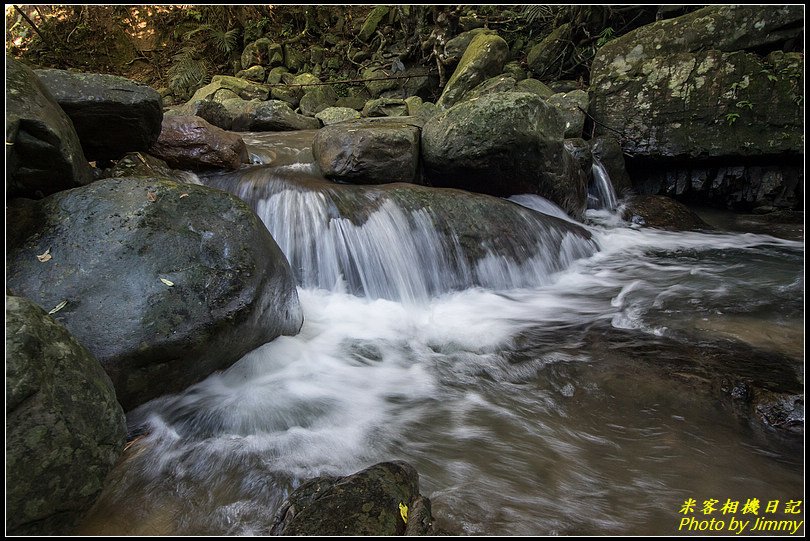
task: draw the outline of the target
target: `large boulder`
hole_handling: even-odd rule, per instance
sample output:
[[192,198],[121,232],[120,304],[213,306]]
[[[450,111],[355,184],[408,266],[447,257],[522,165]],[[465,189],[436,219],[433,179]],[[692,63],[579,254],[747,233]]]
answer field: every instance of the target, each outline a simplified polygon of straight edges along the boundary
[[790,153],[797,155],[803,152],[802,71],[777,68],[775,56],[765,59],[736,49],[762,47],[784,37],[785,32],[795,32],[795,21],[803,21],[802,9],[798,7],[717,6],[699,10],[684,16],[642,27],[604,45],[594,58],[591,75],[591,113],[599,128],[620,130],[624,135],[622,143],[624,152],[639,157],[681,159],[764,156]]
[[315,115],[315,118],[319,120],[326,126],[349,120],[355,120],[360,118],[360,113],[354,109],[346,107],[327,107]]
[[445,43],[444,48],[444,61],[449,64],[453,64],[459,62],[470,44],[478,35],[482,34],[497,35],[494,31],[482,28],[476,28],[459,34]]
[[376,31],[378,26],[384,17],[389,14],[390,8],[387,6],[381,5],[375,7],[367,17],[363,23],[363,24],[357,37],[362,41],[368,41]]
[[[293,277],[286,259],[260,220],[239,198],[210,188],[161,180],[124,178],[101,180],[86,187],[62,192],[36,202],[21,200],[7,210],[8,222],[7,286],[48,310],[61,306],[55,317],[99,360],[113,382],[119,400],[126,410],[162,394],[179,391],[217,370],[228,367],[247,352],[283,334],[296,334],[303,322]],[[35,257],[47,251],[51,258],[44,262]]]
[[310,73],[303,73],[293,77],[285,86],[274,86],[271,91],[271,97],[276,100],[284,101],[294,108],[298,107],[301,99],[307,92],[319,87],[314,85],[320,84],[320,80],[314,75]]
[[547,102],[557,108],[563,120],[565,128],[565,137],[574,138],[582,136],[585,122],[585,117],[589,102],[588,95],[584,90],[575,90],[570,92],[554,94],[547,99]]
[[334,106],[338,98],[336,91],[330,85],[323,85],[314,87],[307,91],[302,97],[299,103],[300,111],[302,115],[313,117],[318,113],[327,108]]
[[496,35],[484,33],[479,33],[470,42],[437,103],[440,108],[448,108],[462,100],[465,94],[484,81],[501,73],[509,53],[509,47],[504,39]]
[[422,152],[425,174],[433,185],[460,188],[500,196],[528,193],[538,193],[558,204],[575,218],[581,216],[586,207],[586,179],[570,155],[565,151],[563,142],[564,126],[558,110],[536,95],[516,92],[502,92],[463,102],[427,120],[422,133]]
[[212,78],[211,83],[197,90],[188,103],[192,103],[205,100],[214,101],[219,101],[230,98],[237,97],[247,100],[255,99],[262,100],[268,99],[269,95],[269,87],[258,83],[241,78],[222,75],[217,75]]
[[119,160],[112,167],[102,171],[101,178],[141,177],[165,179],[183,183],[201,184],[198,176],[190,171],[171,169],[165,161],[145,153],[134,152],[129,153]]
[[408,115],[408,109],[405,100],[394,98],[378,98],[367,101],[362,110],[363,117],[399,117]]
[[92,174],[72,122],[55,101],[53,97],[30,68],[6,56],[6,194],[8,198],[19,197],[40,198],[58,191],[80,186],[91,182]]
[[205,120],[196,116],[166,116],[163,121],[163,126],[159,138],[150,150],[150,153],[165,161],[172,167],[194,169],[196,170],[218,168],[237,169],[248,160],[247,149],[241,137],[210,124]]
[[359,184],[377,184],[397,182],[416,182],[418,178],[418,171],[420,140],[420,129],[412,124],[393,120],[373,120],[345,122],[320,129],[316,134],[312,149],[316,162],[325,176],[330,179]]
[[71,120],[79,137],[85,156],[90,160],[107,160],[118,159],[129,151],[147,151],[157,139],[161,129],[162,111],[162,98],[156,90],[126,78],[112,75],[70,72],[56,69],[42,69],[35,72]]
[[45,311],[28,299],[6,295],[6,533],[13,535],[71,535],[74,526],[99,495],[105,479],[123,448],[126,430],[123,410],[117,401],[112,384],[97,360]]
[[317,119],[305,116],[294,112],[287,103],[279,100],[270,100],[261,102],[256,100],[247,101],[236,99],[224,101],[223,106],[231,121],[230,129],[237,131],[285,131],[311,129],[316,129],[321,126]]
[[380,463],[347,477],[322,476],[308,481],[295,490],[279,509],[270,532],[273,535],[359,536],[424,535],[431,533],[432,521],[429,500],[419,494],[419,476],[415,469],[404,461]]

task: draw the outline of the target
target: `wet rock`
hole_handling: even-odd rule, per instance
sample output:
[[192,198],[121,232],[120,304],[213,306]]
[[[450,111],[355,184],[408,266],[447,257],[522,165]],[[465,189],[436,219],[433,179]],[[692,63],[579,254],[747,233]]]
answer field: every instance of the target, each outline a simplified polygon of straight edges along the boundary
[[93,504],[101,491],[105,478],[122,451],[126,432],[124,413],[116,398],[111,381],[95,358],[39,306],[22,297],[6,296],[6,533],[12,535],[70,535],[78,521]]
[[197,175],[189,172],[170,168],[165,161],[145,153],[129,153],[115,163],[113,167],[103,171],[101,178],[142,177],[163,179],[182,183],[201,184]]
[[569,23],[564,23],[556,28],[547,36],[530,50],[527,56],[527,64],[530,71],[538,78],[543,78],[553,74],[566,48],[571,46],[572,40],[572,25]]
[[288,83],[289,86],[281,86],[273,87],[271,91],[271,95],[273,99],[283,101],[290,105],[291,108],[297,108],[304,94],[319,87],[313,86],[307,86],[313,84],[320,83],[320,80],[314,75],[310,73],[303,73],[296,76]]
[[621,145],[617,139],[610,135],[604,135],[593,138],[589,142],[593,156],[601,162],[608,174],[615,190],[617,194],[622,194],[632,189],[632,183],[626,169],[624,157],[622,151]]
[[197,170],[217,168],[238,169],[242,163],[247,163],[248,157],[245,145],[240,136],[219,128],[196,116],[166,116],[163,121],[163,126],[158,140],[150,150],[151,154],[166,161],[172,167],[193,169]]
[[359,112],[352,108],[344,107],[328,107],[314,115],[315,117],[322,122],[324,126],[352,120],[360,119],[361,116]]
[[555,94],[548,98],[548,103],[555,106],[562,116],[565,127],[565,137],[581,137],[583,132],[585,117],[589,102],[587,92],[580,90],[575,90],[571,92]]
[[590,175],[593,162],[593,157],[589,143],[583,139],[579,138],[567,138],[564,142],[565,150],[569,152],[579,166],[586,175]]
[[638,225],[677,231],[713,229],[696,214],[684,205],[666,196],[644,195],[631,197],[626,203],[623,215],[623,219]]
[[92,174],[75,130],[71,121],[31,69],[14,59],[6,57],[6,84],[6,194],[8,198],[19,197],[39,198],[63,190],[87,184],[92,181]]
[[235,131],[287,131],[307,129],[316,129],[321,126],[317,119],[295,113],[286,103],[278,100],[259,101],[229,100],[223,104],[232,117],[231,129]]
[[288,72],[287,68],[282,66],[278,66],[271,69],[268,73],[266,81],[267,84],[270,85],[280,84],[282,82],[282,78],[283,74]]
[[558,112],[538,96],[526,93],[502,92],[463,102],[432,118],[425,124],[422,135],[422,151],[425,174],[434,185],[459,188],[501,196],[525,193],[537,193],[555,202],[573,216],[581,216],[586,206],[586,180],[571,156],[563,150],[563,124]]
[[[238,198],[211,188],[154,179],[126,178],[100,180],[86,187],[62,192],[36,202],[23,201],[7,209],[10,228],[7,259],[8,287],[48,310],[65,303],[54,316],[99,360],[115,386],[117,398],[126,410],[165,393],[176,392],[218,370],[228,367],[247,352],[283,334],[296,334],[303,323],[294,280],[286,259],[258,217]],[[50,248],[52,259],[42,264],[35,256]]]
[[397,87],[397,81],[392,79],[387,80],[383,79],[387,77],[391,74],[380,68],[375,67],[364,69],[362,73],[362,79],[366,80],[365,85],[372,98],[377,98],[384,92],[398,88]]
[[117,159],[131,151],[146,151],[156,141],[161,128],[162,112],[162,100],[157,91],[147,86],[125,78],[111,75],[83,73],[52,69],[43,69],[34,71],[71,120],[79,137],[85,156],[90,160],[104,160]]
[[405,101],[401,99],[389,98],[379,98],[370,100],[363,106],[362,115],[365,117],[398,117],[407,115],[407,105]]
[[308,481],[298,488],[280,508],[270,532],[274,535],[425,535],[431,533],[430,501],[419,494],[419,480],[417,471],[407,463],[398,461],[381,463],[347,477],[321,477]]
[[367,42],[376,31],[381,21],[389,12],[389,7],[385,6],[376,6],[367,17],[364,22],[358,35],[358,39],[362,41]]
[[241,63],[243,70],[255,65],[269,67],[274,67],[282,65],[284,61],[282,46],[273,42],[267,38],[261,38],[245,46],[241,56]]
[[752,404],[755,414],[763,424],[773,428],[802,434],[804,430],[804,397],[800,394],[776,393],[758,389],[754,394]]
[[472,39],[454,72],[448,81],[442,94],[437,103],[438,108],[446,109],[459,102],[468,91],[487,79],[502,73],[504,65],[508,57],[509,49],[506,41],[496,35],[481,33]]
[[362,120],[364,121],[343,122],[337,125],[324,127],[316,134],[312,149],[316,162],[325,176],[330,179],[357,184],[378,184],[396,182],[416,182],[418,178],[418,170],[420,139],[420,128],[409,124],[392,120]]

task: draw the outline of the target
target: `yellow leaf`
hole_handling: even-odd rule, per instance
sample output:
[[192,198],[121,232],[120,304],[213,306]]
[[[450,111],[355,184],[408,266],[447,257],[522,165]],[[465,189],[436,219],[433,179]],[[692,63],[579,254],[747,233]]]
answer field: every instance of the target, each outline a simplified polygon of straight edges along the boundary
[[408,506],[400,502],[399,504],[399,508],[401,516],[405,524],[407,524],[408,520]]
[[36,256],[39,261],[42,262],[46,262],[53,258],[52,257],[50,253],[50,248],[48,248],[44,253]]
[[56,313],[65,307],[67,303],[67,300],[63,300],[58,304],[51,310],[47,314],[52,315]]
[[160,281],[169,287],[174,286],[174,283],[164,278],[160,278]]

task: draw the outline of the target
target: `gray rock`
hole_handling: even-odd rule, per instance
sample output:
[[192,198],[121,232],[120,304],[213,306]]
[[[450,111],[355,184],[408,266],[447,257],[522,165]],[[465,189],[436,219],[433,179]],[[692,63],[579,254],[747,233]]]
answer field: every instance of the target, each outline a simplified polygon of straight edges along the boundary
[[266,81],[267,85],[274,85],[282,83],[282,75],[288,72],[287,68],[282,66],[278,66],[269,70]]
[[392,98],[379,98],[368,101],[363,108],[362,115],[366,117],[398,117],[407,115],[407,105],[404,100]]
[[581,137],[583,133],[586,112],[589,104],[588,95],[585,91],[579,90],[566,93],[555,94],[548,98],[548,103],[555,106],[560,113],[564,123],[565,129],[565,137]]
[[326,177],[335,180],[357,184],[379,184],[395,182],[416,182],[418,173],[420,133],[419,127],[394,120],[363,120],[343,123],[324,127],[316,134],[312,149],[316,162]]
[[346,107],[329,107],[324,109],[315,115],[315,118],[319,120],[326,126],[350,120],[360,119],[360,113],[354,109]]
[[295,113],[285,102],[277,100],[270,100],[262,102],[254,100],[248,102],[231,100],[224,104],[227,110],[233,114],[232,130],[237,131],[288,131],[306,129],[318,129],[321,125],[317,119]]
[[399,535],[426,535],[432,532],[432,523],[429,500],[419,494],[419,476],[415,469],[404,461],[380,463],[347,477],[340,478],[328,476],[312,479],[294,491],[279,509],[270,533],[274,535],[372,535],[376,536]]
[[575,218],[581,216],[586,206],[586,180],[579,168],[563,147],[563,124],[558,111],[536,95],[516,92],[502,92],[463,102],[427,120],[422,133],[422,152],[425,175],[434,185],[459,188],[501,196],[525,193],[537,193],[558,204]]
[[71,535],[77,522],[92,505],[100,493],[105,479],[122,450],[126,433],[124,413],[116,398],[111,381],[95,358],[46,312],[28,299],[6,295],[6,533],[12,535]]
[[[370,94],[370,97],[375,98],[379,97],[383,92],[395,89],[397,88],[397,80],[390,79],[386,80],[384,78],[388,77],[391,74],[380,68],[375,67],[362,70],[362,79],[367,80],[365,86]],[[375,80],[377,79],[383,79],[385,80]]]
[[303,95],[311,90],[320,87],[314,86],[307,86],[311,84],[320,83],[320,80],[314,75],[310,73],[303,73],[294,77],[288,84],[290,86],[277,86],[272,88],[271,95],[273,99],[283,101],[287,103],[293,108],[297,108]]
[[115,163],[113,167],[103,171],[101,178],[141,177],[156,178],[191,184],[201,184],[197,175],[190,172],[170,168],[165,161],[145,153],[129,153]]
[[306,61],[303,53],[299,50],[291,45],[284,45],[283,49],[284,55],[284,64],[291,72],[296,73],[302,69]]
[[172,167],[192,169],[196,170],[218,168],[238,169],[242,163],[248,163],[247,149],[241,137],[217,127],[197,116],[178,116],[165,116],[160,137],[150,150],[151,154],[165,161]]
[[349,96],[345,97],[339,97],[335,104],[336,107],[341,107],[350,108],[359,111],[363,109],[368,98],[360,96]]
[[269,90],[267,86],[241,78],[221,75],[217,75],[212,78],[211,83],[197,90],[188,103],[205,100],[216,101],[237,97],[248,100],[252,99],[267,100],[269,95]]
[[307,91],[301,99],[299,105],[300,111],[302,115],[313,117],[318,113],[328,107],[332,107],[336,102],[338,97],[336,92],[330,85],[326,85],[311,88]]
[[482,96],[498,92],[506,92],[515,90],[516,81],[511,77],[503,74],[486,80],[465,94],[463,100],[467,100],[476,99]]
[[365,42],[369,40],[376,31],[378,26],[382,20],[389,12],[389,7],[382,5],[375,7],[367,17],[364,22],[358,35],[358,39]]
[[85,156],[90,160],[103,160],[118,159],[128,152],[148,150],[160,133],[162,117],[162,100],[157,91],[147,86],[125,78],[111,75],[71,72],[53,69],[35,70],[35,72],[71,120],[79,137]]
[[519,62],[516,61],[506,62],[503,69],[504,75],[511,77],[517,82],[521,81],[527,78],[526,72],[521,66]]
[[535,94],[543,98],[549,98],[556,93],[548,86],[536,79],[531,78],[527,78],[517,82],[515,90],[519,92],[526,92]]
[[446,109],[459,102],[466,93],[485,80],[501,73],[508,57],[509,51],[506,41],[496,35],[481,33],[471,41],[454,72],[448,81],[442,94],[437,103],[438,108]]
[[[7,286],[48,310],[66,302],[54,316],[99,360],[115,386],[118,399],[126,411],[162,394],[180,391],[217,370],[228,367],[247,352],[283,334],[296,335],[303,321],[291,270],[283,254],[254,212],[235,196],[210,188],[161,180],[125,178],[100,180],[86,187],[62,192],[36,202],[22,200],[7,210],[10,227],[7,260]],[[34,256],[49,249],[53,259],[43,263]]]
[[92,180],[91,171],[72,123],[31,69],[14,59],[6,57],[6,84],[6,194],[8,198],[19,197],[39,198],[63,190],[87,184]]
[[236,75],[236,77],[260,83],[264,82],[266,78],[266,69],[262,66],[255,65],[240,71]]

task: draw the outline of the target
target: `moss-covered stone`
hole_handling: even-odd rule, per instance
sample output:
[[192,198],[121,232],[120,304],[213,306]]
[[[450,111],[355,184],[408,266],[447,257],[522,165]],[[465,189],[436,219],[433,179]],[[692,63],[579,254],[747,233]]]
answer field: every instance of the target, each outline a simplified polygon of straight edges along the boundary
[[485,80],[502,73],[503,67],[508,57],[509,49],[506,41],[496,35],[480,33],[470,42],[437,103],[439,107],[445,109],[461,101],[466,93]]
[[[114,384],[119,401],[127,410],[159,395],[180,390],[239,359],[242,355],[282,334],[297,334],[303,320],[288,262],[257,215],[240,199],[216,189],[155,179],[123,178],[102,180],[85,187],[59,193],[37,202],[10,206],[7,219],[11,230],[7,257],[8,287],[49,310],[65,302],[55,316],[100,362]],[[43,264],[35,256],[49,248],[52,259]]]
[[393,98],[379,98],[370,100],[363,106],[362,115],[365,117],[398,117],[407,115],[407,106],[404,100]]
[[538,80],[533,78],[525,78],[517,82],[515,90],[519,92],[526,92],[534,94],[546,99],[555,94],[555,91],[545,84]]
[[464,95],[464,100],[476,99],[482,96],[498,92],[506,92],[515,90],[516,81],[512,77],[502,74],[488,79],[481,83]]
[[367,81],[365,85],[369,92],[372,98],[378,97],[385,91],[394,89],[398,86],[396,80],[374,80],[387,77],[389,74],[381,68],[371,67],[373,68],[367,68],[362,71],[362,78]]
[[536,95],[516,92],[502,92],[484,96],[476,100],[464,101],[432,118],[425,124],[422,135],[422,151],[425,174],[434,185],[460,188],[500,196],[528,193],[537,193],[553,201],[575,217],[581,216],[585,209],[586,199],[585,177],[563,146],[564,127],[558,111]]
[[113,167],[103,171],[102,178],[141,177],[166,179],[171,181],[194,184],[200,184],[199,178],[194,174],[185,171],[170,168],[165,161],[145,153],[135,152],[126,155],[115,163]]
[[575,90],[571,92],[555,94],[548,98],[548,103],[556,107],[560,113],[564,123],[565,129],[564,137],[582,137],[586,113],[589,103],[588,94],[582,90]]
[[326,126],[350,120],[360,119],[361,115],[358,111],[352,108],[344,107],[327,107],[315,115],[315,118],[319,120]]
[[11,535],[70,535],[74,526],[99,495],[105,478],[117,459],[123,447],[126,430],[123,410],[117,401],[111,382],[99,363],[81,344],[40,307],[24,297],[6,296],[6,532]]
[[556,28],[547,36],[535,46],[531,48],[527,56],[527,64],[529,69],[535,77],[542,79],[558,65],[566,49],[572,45],[572,25],[569,23],[564,23]]
[[446,42],[444,49],[445,58],[445,62],[453,64],[459,62],[468,47],[474,38],[481,34],[496,35],[498,34],[492,30],[481,28],[466,31],[459,34]]
[[262,66],[257,65],[240,71],[236,74],[236,77],[260,83],[264,82],[266,78],[266,69]]
[[261,38],[245,46],[241,56],[241,63],[243,70],[255,65],[267,67],[281,66],[284,62],[284,54],[281,45],[273,42],[268,38]]
[[389,12],[389,6],[379,5],[381,6],[376,6],[366,18],[358,35],[359,39],[364,42],[369,41],[372,35],[376,32],[377,28],[382,20]]
[[338,97],[336,92],[332,86],[326,85],[310,88],[300,100],[299,106],[301,114],[308,116],[314,116],[321,111],[334,105]]

